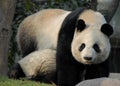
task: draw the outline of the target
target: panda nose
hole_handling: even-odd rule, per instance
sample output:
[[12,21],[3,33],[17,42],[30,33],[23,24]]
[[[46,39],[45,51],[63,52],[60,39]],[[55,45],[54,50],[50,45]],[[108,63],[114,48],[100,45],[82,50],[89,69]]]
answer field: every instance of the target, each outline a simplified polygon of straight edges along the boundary
[[92,60],[92,57],[84,57],[84,59],[88,61]]

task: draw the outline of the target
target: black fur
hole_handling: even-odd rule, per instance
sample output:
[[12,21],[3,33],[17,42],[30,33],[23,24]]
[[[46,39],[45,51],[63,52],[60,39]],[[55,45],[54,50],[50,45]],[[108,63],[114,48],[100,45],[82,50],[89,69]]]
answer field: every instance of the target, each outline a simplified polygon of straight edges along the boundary
[[93,46],[93,49],[98,53],[102,52],[101,51],[98,45],[98,44],[95,43]]
[[[28,41],[24,41],[24,37],[21,45],[20,43],[21,47],[21,51],[22,57],[24,57],[31,53],[32,52],[36,50],[37,50],[37,43],[35,39],[31,38],[30,37]],[[26,40],[27,40],[27,39],[26,38]]]
[[16,64],[12,66],[10,70],[8,72],[8,76],[9,78],[18,79],[21,77],[25,77],[25,75],[20,66],[17,62]]
[[80,47],[79,46],[79,50],[80,52],[84,50],[83,49],[86,47],[85,43],[82,43]]
[[108,58],[105,62],[98,64],[86,65],[86,68],[85,79],[91,79],[103,77],[108,77],[109,75],[109,66],[108,68],[109,64],[109,60]]
[[113,29],[111,25],[107,24],[103,24],[101,28],[101,32],[102,32],[109,37],[110,36],[113,34]]
[[81,19],[77,21],[76,26],[78,31],[83,31],[85,29],[86,25],[84,21],[84,20]]
[[[75,26],[78,17],[85,9],[83,8],[84,9],[79,8],[81,9],[78,9],[69,14],[65,19],[62,25],[61,29],[59,33],[57,48],[56,61],[57,77],[58,82],[56,83],[60,86],[75,86],[75,84],[76,84],[84,79],[95,78],[108,76],[108,70],[107,72],[108,67],[106,62],[101,64],[93,65],[94,66],[84,65],[82,64],[77,62],[72,55],[71,50],[71,44],[73,37],[76,26],[76,24]],[[86,70],[86,75],[84,75],[84,74]]]

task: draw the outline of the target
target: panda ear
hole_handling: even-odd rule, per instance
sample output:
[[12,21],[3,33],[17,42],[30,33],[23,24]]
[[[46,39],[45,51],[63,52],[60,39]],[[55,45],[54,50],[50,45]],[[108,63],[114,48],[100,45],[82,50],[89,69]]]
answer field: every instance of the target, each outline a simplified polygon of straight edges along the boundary
[[77,30],[79,31],[83,31],[85,29],[86,25],[84,21],[85,20],[79,19],[76,23]]
[[109,37],[113,34],[113,29],[111,25],[107,24],[103,24],[101,28],[101,32],[102,32]]

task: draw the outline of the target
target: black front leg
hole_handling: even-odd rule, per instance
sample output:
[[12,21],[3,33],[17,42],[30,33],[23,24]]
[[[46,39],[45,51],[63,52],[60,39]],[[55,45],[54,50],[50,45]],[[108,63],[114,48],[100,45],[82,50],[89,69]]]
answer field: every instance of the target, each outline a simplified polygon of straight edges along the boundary
[[83,79],[84,66],[83,65],[79,63],[75,60],[74,59],[73,57],[66,55],[62,55],[61,57],[61,53],[57,58],[56,66],[57,68],[57,76],[58,86],[74,86],[78,83]]
[[66,66],[66,64],[61,65],[62,68],[58,69],[57,73],[58,85],[59,86],[75,86],[79,81],[78,76],[78,72],[74,66],[70,65]]
[[103,77],[108,77],[109,75],[109,68],[108,61],[110,60],[106,60],[105,62],[99,64],[95,64],[87,66],[86,68],[86,72],[85,79],[91,79]]

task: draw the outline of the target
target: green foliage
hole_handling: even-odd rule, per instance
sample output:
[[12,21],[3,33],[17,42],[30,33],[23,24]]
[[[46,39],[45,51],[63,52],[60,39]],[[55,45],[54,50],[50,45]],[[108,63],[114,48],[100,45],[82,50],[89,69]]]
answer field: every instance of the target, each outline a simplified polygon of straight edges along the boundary
[[42,9],[53,8],[57,8],[69,10],[73,10],[79,7],[83,6],[87,6],[88,5],[87,1],[89,0],[42,0],[44,1],[40,0],[42,1],[32,0],[18,0],[15,13],[13,22],[12,27],[12,36],[10,41],[11,41],[9,49],[8,66],[10,67],[14,62],[17,55],[18,57],[20,53],[19,52],[16,41],[15,37],[17,32],[17,29],[19,25],[23,20],[26,17]]
[[0,86],[54,86],[51,84],[46,84],[38,82],[26,80],[25,79],[17,80],[9,79],[6,77],[4,77],[0,76]]

